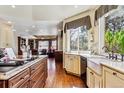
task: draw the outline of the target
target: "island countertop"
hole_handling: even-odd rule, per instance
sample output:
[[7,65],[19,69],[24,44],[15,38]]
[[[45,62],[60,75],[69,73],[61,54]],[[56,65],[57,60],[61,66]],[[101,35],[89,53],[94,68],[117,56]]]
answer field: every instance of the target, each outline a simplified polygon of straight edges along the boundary
[[[42,56],[38,56],[38,58],[32,61],[28,62],[27,63],[20,66],[10,67],[8,66],[8,68],[11,70],[5,71],[0,71],[0,80],[6,80],[17,74],[22,71],[36,63],[45,58],[47,58],[47,55],[40,55]],[[1,66],[1,68],[2,68],[2,67]],[[4,68],[4,67],[3,66],[3,68]],[[6,69],[5,68],[5,70],[6,70]],[[6,67],[6,68],[7,68],[7,67]]]

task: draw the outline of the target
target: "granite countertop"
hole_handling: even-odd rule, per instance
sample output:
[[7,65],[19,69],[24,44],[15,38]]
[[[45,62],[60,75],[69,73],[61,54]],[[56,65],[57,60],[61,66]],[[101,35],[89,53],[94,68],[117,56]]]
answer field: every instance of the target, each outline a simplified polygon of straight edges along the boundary
[[119,72],[124,73],[124,62],[112,61],[108,61],[110,62],[101,62],[101,65],[106,66],[113,69],[118,71]]
[[[3,71],[0,72],[0,80],[6,80],[10,78],[20,72],[34,64],[43,59],[47,57],[47,55],[42,55],[40,56],[36,59],[27,63],[23,65],[14,67],[9,67],[9,65],[7,69],[7,67],[5,68],[3,67]],[[1,68],[2,70],[2,67],[0,67]],[[5,71],[4,72],[4,70],[5,70]]]
[[75,53],[65,53],[68,54],[73,54],[82,56],[87,58],[87,60],[88,60],[95,63],[96,64],[100,65],[101,66],[106,66],[110,68],[114,69],[122,73],[124,73],[124,62],[120,61],[113,60],[109,59],[104,56],[97,55],[85,54],[79,53],[81,54]]
[[69,54],[82,56],[88,58],[96,57],[100,58],[98,57],[104,57],[99,55],[94,55],[87,53],[79,53],[75,52],[77,53],[65,52],[65,54]]
[[124,73],[124,62],[120,61],[113,60],[106,58],[102,57],[104,58],[100,57],[102,58],[88,58],[88,60],[93,62],[97,64],[102,66],[106,66],[113,69],[118,71],[122,73]]

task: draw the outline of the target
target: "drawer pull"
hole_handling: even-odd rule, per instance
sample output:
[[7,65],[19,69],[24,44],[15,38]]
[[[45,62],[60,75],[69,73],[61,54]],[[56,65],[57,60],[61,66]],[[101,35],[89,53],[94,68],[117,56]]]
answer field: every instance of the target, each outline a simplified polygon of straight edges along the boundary
[[34,70],[35,70],[35,68],[31,69]]
[[23,80],[25,78],[21,77],[20,80]]
[[89,72],[92,74],[93,76],[93,72]]
[[113,75],[117,75],[117,73],[113,72]]
[[36,81],[31,81],[34,83],[36,83]]

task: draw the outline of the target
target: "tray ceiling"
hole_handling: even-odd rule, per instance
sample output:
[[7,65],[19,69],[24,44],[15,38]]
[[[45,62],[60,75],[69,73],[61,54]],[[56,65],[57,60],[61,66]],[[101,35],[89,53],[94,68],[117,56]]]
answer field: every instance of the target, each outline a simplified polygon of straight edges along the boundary
[[[0,5],[0,18],[2,18],[9,21],[12,21],[14,25],[14,29],[21,35],[26,35],[30,34],[31,35],[35,35],[40,34],[47,35],[52,34],[50,35],[55,35],[58,33],[54,30],[56,30],[56,26],[58,22],[64,19],[74,15],[81,12],[91,9],[96,7],[97,6],[87,5],[80,5],[75,7],[74,5],[16,5],[13,9],[11,5]],[[31,27],[34,25],[35,25],[35,27]]]

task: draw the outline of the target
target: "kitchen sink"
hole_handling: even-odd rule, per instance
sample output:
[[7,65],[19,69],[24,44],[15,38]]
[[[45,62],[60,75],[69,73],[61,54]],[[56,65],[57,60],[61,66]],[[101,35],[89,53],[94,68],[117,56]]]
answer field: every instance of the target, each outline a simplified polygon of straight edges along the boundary
[[103,61],[101,60],[106,58],[99,57],[94,57],[87,60],[87,66],[93,70],[95,72],[100,75],[102,74],[102,67],[100,63],[100,62]]
[[4,73],[16,68],[18,66],[2,66],[4,67],[0,67],[0,73]]

